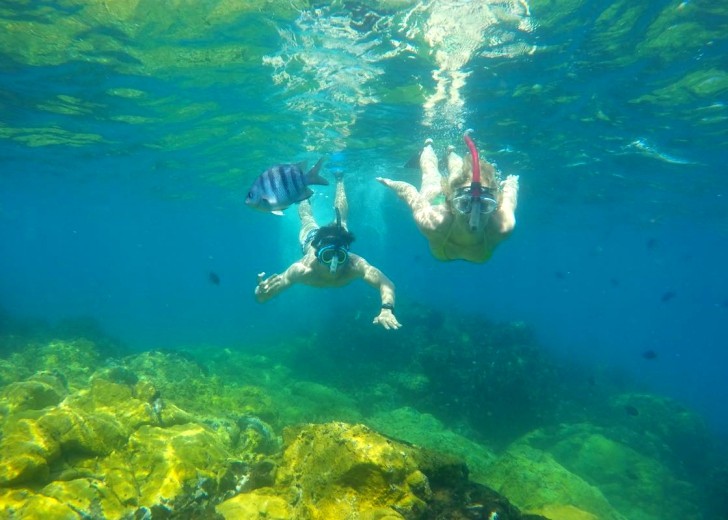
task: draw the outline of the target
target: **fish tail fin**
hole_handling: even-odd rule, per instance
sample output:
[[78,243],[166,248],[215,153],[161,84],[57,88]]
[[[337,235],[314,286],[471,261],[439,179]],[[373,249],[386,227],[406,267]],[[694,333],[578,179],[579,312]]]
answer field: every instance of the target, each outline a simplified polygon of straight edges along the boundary
[[411,169],[415,169],[419,168],[420,164],[420,159],[421,151],[418,151],[417,153],[410,157],[410,159],[402,166],[405,168]]
[[321,157],[315,165],[306,175],[306,180],[307,184],[329,185],[329,181],[320,175],[319,172],[323,163],[325,158]]

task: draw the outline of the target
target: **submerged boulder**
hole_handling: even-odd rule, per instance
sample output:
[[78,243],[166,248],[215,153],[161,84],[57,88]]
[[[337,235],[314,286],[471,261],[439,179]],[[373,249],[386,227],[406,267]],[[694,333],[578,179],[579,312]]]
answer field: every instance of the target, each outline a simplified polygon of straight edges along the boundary
[[[696,487],[683,480],[662,460],[651,457],[627,444],[622,429],[609,430],[589,423],[577,423],[535,430],[514,442],[486,472],[485,482],[507,496],[522,509],[539,513],[550,518],[597,518],[601,520],[620,520],[626,518],[639,518],[647,520],[659,520],[665,518],[701,518],[701,493]],[[621,440],[614,439],[615,435],[621,435]]]
[[430,452],[386,437],[365,426],[334,422],[325,424],[313,424],[286,431],[286,444],[274,484],[234,496],[217,507],[217,512],[227,519],[248,518],[263,518],[315,520],[338,518],[358,518],[374,520],[445,518],[461,518],[514,520],[524,518],[506,499],[486,487],[470,482],[466,465],[455,459]]
[[627,520],[612,507],[599,489],[562,466],[548,453],[523,443],[516,443],[507,450],[485,474],[486,480],[493,488],[507,496],[521,509],[557,520],[588,520],[595,518],[602,520]]
[[39,426],[36,420],[21,418],[12,418],[3,425],[0,442],[0,487],[15,485],[27,482],[44,482],[48,479],[50,472],[50,464],[59,457],[60,451],[59,443],[52,433]]
[[118,371],[103,370],[91,377],[88,387],[70,393],[60,401],[63,385],[53,385],[52,380],[42,381],[46,374],[39,374],[21,382],[13,383],[3,390],[4,410],[0,429],[0,517],[21,519],[48,518],[135,518],[164,517],[181,512],[206,516],[210,507],[235,491],[242,469],[256,460],[255,446],[243,446],[234,423],[228,429],[211,427],[202,420],[158,399],[158,393],[149,383],[130,376],[119,377]]
[[35,410],[41,410],[58,404],[68,392],[66,383],[62,375],[56,372],[40,372],[22,381],[10,383],[0,391],[0,399],[4,413],[9,414]]

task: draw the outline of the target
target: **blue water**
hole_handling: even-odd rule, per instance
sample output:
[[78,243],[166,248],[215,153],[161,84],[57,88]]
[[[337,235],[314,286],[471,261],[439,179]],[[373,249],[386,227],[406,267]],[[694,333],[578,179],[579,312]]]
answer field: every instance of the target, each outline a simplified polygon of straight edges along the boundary
[[[485,41],[460,69],[471,74],[460,93],[464,104],[454,115],[426,122],[425,98],[434,91],[435,58],[419,33],[408,40],[396,28],[410,8],[379,10],[380,24],[354,35],[319,28],[340,16],[358,18],[344,8],[323,8],[314,18],[290,9],[268,14],[238,12],[212,16],[214,5],[163,12],[144,4],[131,14],[100,17],[85,8],[50,2],[44,10],[4,8],[0,18],[6,29],[0,63],[0,238],[0,305],[10,316],[56,322],[75,317],[91,317],[110,335],[139,350],[200,344],[239,347],[314,334],[332,320],[366,331],[378,307],[377,294],[363,284],[332,291],[296,287],[262,307],[252,297],[257,272],[278,273],[299,256],[295,208],[282,217],[252,212],[242,204],[253,178],[273,163],[330,157],[326,176],[334,166],[345,168],[351,209],[350,226],[357,236],[354,249],[383,270],[397,285],[398,310],[418,303],[446,313],[474,312],[491,321],[525,322],[548,352],[590,367],[623,370],[647,389],[675,398],[701,413],[716,432],[727,434],[728,302],[728,185],[725,175],[728,147],[726,8],[703,2],[659,2],[640,8],[635,23],[598,21],[605,11],[625,13],[622,3],[583,2],[562,13],[539,1],[530,6],[531,31],[516,31],[506,22],[504,31],[536,51],[493,56]],[[401,166],[431,136],[442,150],[449,142],[461,147],[460,134],[468,126],[487,157],[495,160],[504,173],[521,175],[517,230],[486,265],[434,261],[404,206],[372,179],[381,175],[417,182],[417,172]],[[321,188],[311,201],[319,221],[330,221],[333,188]],[[289,80],[277,83],[267,58],[282,57]],[[414,50],[387,56],[393,35],[410,44]],[[11,32],[8,26],[38,22],[36,32]],[[411,26],[422,28],[427,13],[416,11]],[[652,361],[641,355],[650,349],[658,354]],[[210,283],[209,272],[219,275],[220,285]],[[87,30],[68,29],[72,19]]]

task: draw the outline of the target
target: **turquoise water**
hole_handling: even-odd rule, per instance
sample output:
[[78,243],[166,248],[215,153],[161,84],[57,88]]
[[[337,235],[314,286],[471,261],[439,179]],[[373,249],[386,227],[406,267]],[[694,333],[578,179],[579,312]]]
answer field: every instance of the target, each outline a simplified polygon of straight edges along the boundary
[[[728,301],[727,188],[728,7],[708,1],[620,2],[343,2],[241,7],[237,2],[75,2],[12,3],[0,8],[0,162],[0,296],[5,334],[73,322],[95,327],[134,350],[197,346],[258,350],[281,342],[324,337],[315,356],[293,356],[301,373],[324,379],[323,369],[342,357],[381,363],[408,363],[407,357],[382,355],[372,344],[396,350],[401,339],[448,319],[487,335],[488,323],[518,323],[527,328],[544,356],[580,363],[573,386],[605,371],[622,373],[641,389],[673,398],[701,414],[718,436],[728,433],[726,366]],[[351,207],[350,226],[357,236],[354,249],[381,269],[396,283],[400,331],[383,334],[369,323],[379,310],[378,294],[363,284],[331,291],[297,287],[262,307],[252,297],[257,272],[279,272],[299,257],[295,207],[281,217],[253,212],[242,204],[252,179],[272,164],[305,160],[311,165],[323,154],[328,157],[324,175],[344,168]],[[460,134],[469,127],[483,153],[505,173],[521,175],[517,230],[486,265],[434,261],[403,205],[373,179],[379,175],[416,182],[418,173],[402,166],[432,136],[439,152],[452,143],[465,153]],[[312,203],[320,222],[331,220],[333,188],[317,188]]]

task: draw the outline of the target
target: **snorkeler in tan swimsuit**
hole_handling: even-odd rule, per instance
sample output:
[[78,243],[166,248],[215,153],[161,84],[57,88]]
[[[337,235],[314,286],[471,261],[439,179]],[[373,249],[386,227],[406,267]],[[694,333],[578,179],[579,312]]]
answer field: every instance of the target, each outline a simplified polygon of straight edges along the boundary
[[[420,156],[420,166],[422,174],[421,187],[419,191],[410,183],[378,177],[378,181],[393,190],[411,209],[416,225],[427,239],[433,256],[439,260],[446,261],[459,259],[479,263],[487,261],[498,244],[509,236],[515,226],[515,214],[519,187],[518,176],[510,175],[500,182],[492,164],[479,160],[475,146],[466,132],[465,139],[472,154],[465,160],[456,154],[453,147],[449,146],[447,159],[448,177],[443,177],[439,172],[437,158],[432,146],[432,140],[428,138]],[[474,159],[479,168],[473,169]]]
[[339,172],[337,176],[335,203],[336,221],[330,225],[319,227],[313,217],[309,201],[305,200],[299,204],[299,216],[301,220],[301,228],[299,238],[303,252],[303,258],[289,266],[282,274],[275,274],[267,278],[264,273],[258,274],[258,284],[255,290],[256,301],[264,303],[296,283],[317,287],[341,287],[357,279],[362,279],[380,292],[381,304],[380,313],[374,318],[373,323],[387,329],[397,329],[401,326],[394,314],[395,296],[395,287],[387,276],[360,256],[348,251],[355,236],[347,230],[348,205],[342,176]]

